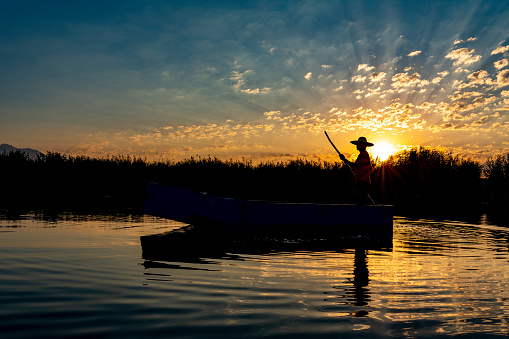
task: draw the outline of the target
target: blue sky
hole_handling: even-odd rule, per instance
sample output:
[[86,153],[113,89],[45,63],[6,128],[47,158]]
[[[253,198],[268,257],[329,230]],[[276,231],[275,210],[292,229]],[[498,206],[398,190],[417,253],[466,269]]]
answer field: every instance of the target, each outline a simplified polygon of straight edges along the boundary
[[230,158],[271,159],[298,156],[327,158],[334,154],[323,134],[326,129],[341,150],[354,153],[354,147],[347,142],[363,135],[376,144],[390,143],[401,148],[412,146],[444,147],[452,152],[481,159],[494,154],[509,152],[509,1],[129,1],[5,1],[0,3],[0,120],[0,142],[16,146],[96,156],[111,154],[128,154],[151,158],[179,159],[199,154]]

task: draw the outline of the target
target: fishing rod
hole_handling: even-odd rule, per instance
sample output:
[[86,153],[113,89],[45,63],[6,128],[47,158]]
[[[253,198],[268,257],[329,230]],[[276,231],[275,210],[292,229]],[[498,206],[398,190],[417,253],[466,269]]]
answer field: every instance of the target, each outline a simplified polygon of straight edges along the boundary
[[[326,131],[324,131],[325,134],[328,140],[333,147],[341,158],[342,155],[336,147],[328,135]],[[350,170],[353,175],[355,176],[355,172],[354,171],[349,164],[345,161],[342,162],[345,163]],[[367,194],[368,198],[370,199],[373,205],[377,205],[376,204],[369,194],[368,192]]]

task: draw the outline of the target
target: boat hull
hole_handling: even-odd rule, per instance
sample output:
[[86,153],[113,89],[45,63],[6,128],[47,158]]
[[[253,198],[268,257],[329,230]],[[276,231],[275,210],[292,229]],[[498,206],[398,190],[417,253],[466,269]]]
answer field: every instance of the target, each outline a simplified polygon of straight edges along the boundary
[[355,232],[361,229],[373,231],[388,231],[392,233],[393,217],[392,206],[384,205],[323,204],[307,203],[285,203],[261,201],[250,201],[218,197],[198,192],[153,183],[149,183],[147,190],[148,195],[145,201],[144,209],[146,213],[175,220],[194,224],[207,223],[214,223],[249,228],[261,228],[286,227],[295,228],[311,226],[325,228],[336,228],[340,225],[343,230],[350,230]]

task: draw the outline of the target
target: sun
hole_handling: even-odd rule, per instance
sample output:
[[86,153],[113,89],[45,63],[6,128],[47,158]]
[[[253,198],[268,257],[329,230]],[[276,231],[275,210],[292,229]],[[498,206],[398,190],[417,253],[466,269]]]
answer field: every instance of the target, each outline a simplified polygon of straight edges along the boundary
[[388,159],[390,155],[394,154],[396,152],[396,148],[393,145],[386,142],[376,142],[374,146],[372,148],[372,153],[374,158],[379,158],[380,161],[384,161]]

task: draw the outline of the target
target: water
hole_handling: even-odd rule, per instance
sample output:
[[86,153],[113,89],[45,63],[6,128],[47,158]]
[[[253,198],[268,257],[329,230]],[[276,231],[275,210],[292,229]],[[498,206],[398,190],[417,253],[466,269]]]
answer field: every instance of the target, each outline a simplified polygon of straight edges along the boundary
[[225,248],[195,246],[191,243],[168,242],[166,253],[149,255],[141,247],[140,236],[157,234],[183,227],[181,223],[147,216],[86,216],[63,214],[48,217],[30,214],[15,218],[4,217],[0,222],[0,338],[143,338],[179,338],[340,337],[415,337],[464,335],[469,336],[509,336],[509,229],[481,220],[473,224],[451,221],[412,220],[395,217],[393,247],[374,249],[351,248],[344,244],[337,248],[331,245],[310,247],[288,244],[257,245],[241,243]]

